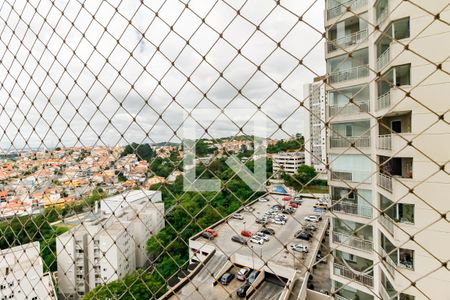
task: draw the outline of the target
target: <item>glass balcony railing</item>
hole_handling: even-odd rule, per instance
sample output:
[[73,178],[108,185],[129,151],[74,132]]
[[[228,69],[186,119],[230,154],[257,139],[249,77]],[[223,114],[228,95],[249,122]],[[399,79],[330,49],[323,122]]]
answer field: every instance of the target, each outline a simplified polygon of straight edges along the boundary
[[391,52],[389,47],[378,57],[376,62],[377,70],[379,71],[388,64],[389,64],[390,60]]
[[334,7],[327,10],[327,19],[329,20],[337,17],[343,14],[348,11],[348,7],[352,11],[367,6],[368,2],[368,0],[353,0],[346,2]]
[[350,80],[355,80],[367,77],[369,76],[369,70],[370,70],[368,65],[361,65],[359,66],[354,67],[347,69],[341,70],[330,73],[329,78],[329,83],[337,83]]
[[355,137],[331,137],[330,140],[330,148],[347,148],[352,146],[353,145],[356,147],[370,147],[370,136],[359,136]]
[[389,107],[391,102],[390,95],[390,91],[389,91],[384,94],[378,97],[377,100],[377,110],[380,110]]
[[365,284],[363,285],[373,286],[373,276],[366,274],[356,273],[354,272],[349,268],[343,265],[334,262],[333,267],[333,274],[336,275],[344,277]]
[[341,38],[327,42],[327,47],[328,53],[335,51],[339,49],[349,47],[349,46],[358,44],[362,42],[367,39],[368,35],[368,30],[366,29],[362,29],[364,30],[361,30],[345,36]]
[[378,173],[378,178],[377,182],[378,186],[390,192],[392,192],[392,177],[388,175],[382,173]]
[[330,116],[351,115],[358,114],[364,112],[368,112],[369,110],[369,106],[368,101],[359,101],[354,104],[352,104],[348,103],[347,105],[343,106],[337,106],[339,105],[331,106],[329,108],[329,114]]
[[383,214],[381,216],[380,214],[379,220],[378,218],[380,224],[392,235],[394,235],[394,230],[395,222],[389,217]]
[[342,233],[338,232],[333,232],[332,236],[333,242],[339,244],[364,251],[369,252],[371,252],[373,248],[373,243],[372,241],[363,239],[355,236]]
[[347,201],[334,201],[332,207],[333,211],[362,217],[367,218],[371,218],[372,216],[372,211],[373,213],[372,207],[364,206],[356,204],[358,203],[354,203]]

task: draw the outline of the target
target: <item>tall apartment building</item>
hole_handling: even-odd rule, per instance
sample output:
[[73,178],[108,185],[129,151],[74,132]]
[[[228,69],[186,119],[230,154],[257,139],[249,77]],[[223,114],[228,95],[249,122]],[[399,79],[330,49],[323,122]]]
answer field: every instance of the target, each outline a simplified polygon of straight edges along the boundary
[[57,299],[53,283],[50,274],[43,272],[43,261],[40,255],[40,247],[39,242],[34,242],[6,249],[0,251],[0,299],[3,300],[15,299],[20,300],[50,300]]
[[327,0],[326,5],[325,24],[328,39],[326,49],[329,137],[328,151],[330,192],[333,205],[331,228],[331,246],[334,250],[331,277],[336,299],[402,299],[448,299],[450,294],[450,273],[448,267],[450,255],[450,226],[448,220],[450,185],[448,164],[450,149],[450,128],[444,120],[449,107],[450,76],[439,68],[448,69],[448,56],[450,52],[450,37],[448,0],[418,1],[386,0]]
[[305,104],[303,105],[307,108],[305,120],[305,164],[309,165],[314,167],[318,173],[324,172],[326,163],[326,135],[327,133],[325,124],[326,114],[326,106],[327,96],[325,88],[325,84],[323,81],[324,77],[316,77],[313,83],[307,84],[304,87]]
[[90,218],[57,238],[58,283],[60,292],[65,299],[78,299],[97,286],[119,279],[141,267],[145,266],[147,261],[146,248],[146,242],[154,234],[164,227],[164,205],[161,201],[161,192],[136,190],[126,194],[114,196],[101,201],[99,211]]
[[284,172],[291,175],[296,173],[298,169],[301,165],[305,164],[305,152],[281,152],[272,155],[273,165],[273,173]]

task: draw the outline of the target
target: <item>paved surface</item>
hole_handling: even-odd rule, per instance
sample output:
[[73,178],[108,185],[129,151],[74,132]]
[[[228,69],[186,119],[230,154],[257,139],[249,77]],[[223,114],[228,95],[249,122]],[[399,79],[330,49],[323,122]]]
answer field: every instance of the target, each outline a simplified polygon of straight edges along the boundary
[[[249,242],[248,245],[241,245],[230,240],[233,235],[240,235],[241,230],[250,230],[253,234],[264,227],[254,221],[261,216],[270,208],[277,203],[283,205],[287,202],[282,200],[283,196],[271,196],[265,197],[271,201],[265,202],[257,202],[251,206],[255,208],[254,212],[241,211],[240,213],[244,218],[243,220],[233,219],[232,218],[214,228],[218,232],[219,236],[211,241],[201,238],[196,239],[208,244],[213,244],[216,248],[227,256],[231,256],[235,253],[248,256],[255,259],[262,258],[265,262],[270,261],[279,265],[290,267],[294,264],[298,270],[309,264],[311,257],[306,254],[293,252],[289,248],[291,244],[300,243],[308,246],[311,248],[319,244],[317,240],[306,241],[300,240],[294,238],[294,233],[300,229],[305,224],[304,217],[314,213],[313,206],[317,200],[311,199],[305,199],[293,215],[288,215],[288,222],[284,225],[277,225],[272,223],[265,226],[275,230],[275,236],[270,236],[270,240],[262,245],[254,244]],[[323,221],[317,225],[322,226]]]
[[280,295],[284,287],[265,281],[258,288],[250,297],[249,299],[252,300],[277,300]]

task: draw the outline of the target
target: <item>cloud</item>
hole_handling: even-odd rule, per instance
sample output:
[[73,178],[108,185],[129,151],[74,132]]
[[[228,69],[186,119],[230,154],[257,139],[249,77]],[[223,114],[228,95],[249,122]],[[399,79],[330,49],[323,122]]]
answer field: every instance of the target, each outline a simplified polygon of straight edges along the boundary
[[[192,0],[185,5],[182,1],[142,1],[132,0],[123,2],[92,0],[81,3],[77,1],[48,1],[5,0],[0,11],[2,26],[0,49],[2,56],[0,67],[0,117],[0,147],[13,148],[47,146],[101,143],[111,145],[137,140],[164,141],[173,137],[173,130],[183,125],[183,115],[192,110],[208,108],[220,111],[237,108],[258,110],[270,120],[270,136],[283,137],[287,135],[277,126],[282,122],[284,131],[294,134],[302,130],[303,121],[299,103],[303,97],[303,85],[324,72],[323,43],[321,33],[323,29],[323,1],[285,0],[278,5],[268,0],[247,1],[227,0],[218,1]],[[237,130],[222,120],[216,123],[217,134],[235,134]]]

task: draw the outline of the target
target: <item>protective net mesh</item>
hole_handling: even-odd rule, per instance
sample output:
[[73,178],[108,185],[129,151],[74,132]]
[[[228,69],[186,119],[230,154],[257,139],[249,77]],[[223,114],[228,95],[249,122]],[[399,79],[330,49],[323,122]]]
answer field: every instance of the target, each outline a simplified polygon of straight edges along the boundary
[[13,299],[281,299],[446,299],[450,293],[449,161],[450,145],[449,109],[450,79],[450,3],[445,0],[276,0],[107,0],[4,0],[0,5],[0,257],[0,300]]

